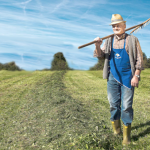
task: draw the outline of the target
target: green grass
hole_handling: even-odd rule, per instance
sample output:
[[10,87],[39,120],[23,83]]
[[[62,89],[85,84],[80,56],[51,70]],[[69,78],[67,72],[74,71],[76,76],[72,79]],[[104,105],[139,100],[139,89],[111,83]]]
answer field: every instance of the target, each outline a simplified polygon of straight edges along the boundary
[[[20,71],[21,72],[0,71],[0,127],[0,149],[24,150],[41,149],[47,150],[52,149],[65,150],[104,149],[108,150],[117,149],[123,149],[122,144],[122,136],[114,137],[110,120],[109,104],[107,98],[107,81],[102,79],[102,71],[77,71],[36,71],[32,72]],[[134,111],[134,119],[132,124],[131,141],[136,144],[131,144],[127,149],[150,149],[150,117],[149,113],[150,111],[149,107],[150,95],[150,69],[146,69],[142,73],[139,87],[135,91],[134,101],[133,105]]]

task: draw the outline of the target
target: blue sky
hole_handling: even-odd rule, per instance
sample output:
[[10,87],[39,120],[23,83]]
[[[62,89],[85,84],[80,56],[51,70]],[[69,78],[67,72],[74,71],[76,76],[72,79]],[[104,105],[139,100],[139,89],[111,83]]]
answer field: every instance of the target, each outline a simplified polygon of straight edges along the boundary
[[[93,57],[93,52],[96,46],[92,45],[78,50],[78,46],[79,46],[92,41],[98,36],[103,37],[113,33],[110,25],[112,14],[121,14],[123,18],[127,21],[127,28],[141,23],[150,18],[150,1],[146,0],[125,0],[127,1],[119,0],[57,0],[1,0],[0,3],[0,60],[1,63],[6,63],[11,61],[15,61],[18,66],[23,69],[27,70],[31,70],[42,69],[51,67],[51,62],[55,53],[59,52],[63,53],[70,67],[74,69],[87,70],[96,64],[98,60]],[[139,39],[141,46],[143,52],[150,58],[150,24],[135,34],[134,35]]]

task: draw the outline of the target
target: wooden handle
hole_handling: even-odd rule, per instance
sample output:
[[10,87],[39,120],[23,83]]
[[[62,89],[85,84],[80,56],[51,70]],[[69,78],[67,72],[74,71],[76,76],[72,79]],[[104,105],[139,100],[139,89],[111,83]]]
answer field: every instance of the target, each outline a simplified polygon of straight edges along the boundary
[[92,44],[96,43],[96,41],[91,41],[93,42],[90,42],[86,44],[79,46],[78,49],[88,46]]
[[[149,19],[142,23],[131,27],[125,30],[126,31],[130,30],[137,27],[141,26],[147,22],[150,21],[150,17]],[[91,41],[93,42],[90,42],[86,44],[79,46],[78,49],[88,46],[92,44],[96,43],[96,41]],[[111,35],[106,36],[100,39],[102,39],[103,40],[108,38],[114,35],[115,34],[111,34]]]
[[[88,46],[97,42],[98,41],[94,41],[90,42],[86,44],[79,46],[78,49]],[[108,38],[114,35],[115,34],[111,34],[111,35],[106,36],[100,39],[102,39],[103,40]]]

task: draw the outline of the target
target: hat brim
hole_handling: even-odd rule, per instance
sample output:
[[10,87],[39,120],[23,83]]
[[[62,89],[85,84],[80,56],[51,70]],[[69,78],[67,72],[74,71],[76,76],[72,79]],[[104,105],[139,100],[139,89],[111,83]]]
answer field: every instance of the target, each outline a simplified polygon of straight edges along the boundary
[[112,25],[124,22],[127,22],[125,21],[117,21],[113,22],[110,24],[108,25]]

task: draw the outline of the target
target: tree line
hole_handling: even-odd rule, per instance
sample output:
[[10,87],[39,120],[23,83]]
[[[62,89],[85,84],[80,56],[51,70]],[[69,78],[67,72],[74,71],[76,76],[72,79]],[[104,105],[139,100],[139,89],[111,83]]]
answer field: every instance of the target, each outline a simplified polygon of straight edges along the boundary
[[[47,71],[52,70],[50,71],[57,70],[75,70],[71,68],[70,68],[67,62],[65,57],[64,56],[62,52],[57,52],[59,53],[54,54],[54,57],[51,63],[51,68],[49,69],[43,69],[43,71]],[[4,64],[0,63],[0,70],[4,70],[15,71],[15,70],[20,71],[24,69],[21,69],[16,65],[14,61],[12,62],[6,63]],[[89,70],[102,70],[104,65],[104,59],[98,59],[98,61],[94,66],[89,68]],[[147,58],[146,54],[143,51],[143,64],[144,68],[150,68],[150,58]]]

